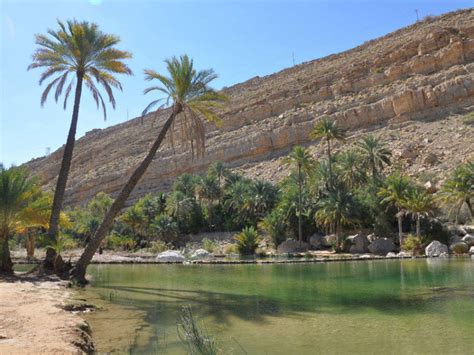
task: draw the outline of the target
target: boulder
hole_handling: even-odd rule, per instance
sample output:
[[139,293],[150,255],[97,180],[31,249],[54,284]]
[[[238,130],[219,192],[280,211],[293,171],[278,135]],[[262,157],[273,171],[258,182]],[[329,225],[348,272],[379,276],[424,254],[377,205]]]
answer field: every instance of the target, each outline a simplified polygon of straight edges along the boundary
[[448,253],[448,247],[444,244],[440,243],[440,242],[435,240],[430,243],[425,249],[425,255],[430,257],[434,257],[439,256],[444,253]]
[[467,234],[462,238],[462,242],[466,243],[469,247],[474,246],[474,235]]
[[450,246],[452,244],[458,243],[462,241],[462,237],[457,235],[454,235],[449,238],[449,242]]
[[351,236],[350,236],[345,240],[352,245],[349,247],[349,252],[355,254],[362,254],[368,252],[369,241],[366,236],[358,234],[355,235]]
[[474,255],[474,246],[471,246],[469,250],[469,254],[472,255]]
[[277,250],[279,254],[295,253],[304,252],[308,250],[309,248],[309,244],[304,242],[300,243],[299,241],[292,239],[287,239],[287,240],[283,242],[278,246]]
[[314,234],[316,235],[311,236],[309,240],[309,243],[312,248],[317,249],[321,248],[322,246],[322,238],[323,240],[324,236],[318,234]]
[[463,254],[468,253],[469,249],[469,247],[466,243],[462,242],[458,242],[450,245],[450,250],[454,252],[456,254]]
[[412,257],[412,254],[408,252],[404,251],[402,251],[398,253],[397,256],[400,257]]
[[196,260],[208,259],[213,257],[213,254],[204,249],[196,249],[198,250],[194,251],[190,257],[191,259]]
[[392,239],[386,238],[380,238],[375,240],[368,246],[368,250],[373,254],[380,255],[386,255],[390,252],[395,250],[395,245]]
[[327,235],[321,238],[321,245],[324,247],[331,247],[335,245],[337,241],[337,238],[335,234],[330,234],[332,235]]
[[183,262],[187,259],[179,252],[174,250],[168,250],[158,254],[155,259],[156,261],[161,262]]
[[473,235],[474,235],[474,225],[465,225],[463,229],[466,233]]
[[452,235],[461,236],[461,237],[467,234],[468,233],[466,229],[466,227],[467,227],[468,230],[468,226],[466,226],[464,228],[458,225],[450,225],[452,226],[448,226],[448,229]]
[[388,252],[390,253],[387,253],[386,257],[389,258],[397,257],[397,254],[393,252]]
[[367,237],[367,238],[370,244],[371,243],[375,240],[378,238],[377,237],[376,235],[372,233],[373,234],[369,234]]

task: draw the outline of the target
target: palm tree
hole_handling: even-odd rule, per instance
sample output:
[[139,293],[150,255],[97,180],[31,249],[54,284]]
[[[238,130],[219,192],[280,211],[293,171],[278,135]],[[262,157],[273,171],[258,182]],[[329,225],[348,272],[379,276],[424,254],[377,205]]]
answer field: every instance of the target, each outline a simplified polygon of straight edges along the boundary
[[[156,139],[153,143],[148,153],[132,174],[112,205],[90,243],[88,244],[76,265],[72,275],[78,283],[86,283],[85,271],[97,249],[109,230],[115,217],[120,211],[134,188],[148,168],[167,133],[174,124],[177,118],[181,118],[189,139],[197,144],[197,155],[204,153],[204,126],[202,118],[217,124],[220,120],[214,109],[222,108],[222,104],[227,100],[226,96],[210,88],[209,84],[217,77],[213,70],[196,71],[192,61],[186,54],[178,58],[174,57],[165,61],[170,77],[164,76],[152,70],[145,70],[145,80],[158,80],[160,84],[146,89],[144,94],[155,91],[163,93],[167,96],[166,103],[172,102],[169,115]],[[143,112],[144,116],[163,99],[156,99],[149,104]]]
[[444,184],[440,192],[441,201],[447,205],[451,205],[450,214],[454,211],[456,224],[458,224],[458,218],[460,211],[464,205],[468,207],[471,217],[474,217],[473,204],[472,200],[474,199],[474,162],[468,162],[468,163],[458,166],[453,172],[451,176]]
[[179,191],[186,195],[187,196],[193,199],[195,199],[196,186],[198,182],[198,177],[190,174],[185,173],[177,177],[173,185],[173,191]]
[[341,247],[342,228],[344,224],[349,224],[354,222],[356,218],[356,213],[357,205],[353,195],[343,184],[339,184],[328,191],[326,195],[317,202],[318,211],[315,214],[315,218],[317,223],[323,226],[330,227],[334,226],[336,237],[336,251],[340,251]]
[[8,242],[10,234],[14,232],[17,227],[25,208],[34,200],[38,193],[34,180],[29,178],[25,170],[20,168],[14,167],[7,169],[0,163],[0,273],[13,274],[13,265],[11,260]]
[[328,117],[323,117],[314,127],[310,134],[310,138],[315,139],[322,138],[326,140],[329,172],[330,181],[329,185],[332,186],[333,185],[332,172],[332,162],[331,141],[334,140],[344,141],[346,136],[345,131],[340,127],[339,127],[336,121]]
[[208,221],[208,225],[211,230],[212,228],[213,218],[213,214],[214,202],[220,199],[222,192],[217,177],[213,175],[206,175],[200,179],[196,188],[197,194],[200,200],[207,202]]
[[208,175],[212,175],[216,177],[217,177],[218,180],[221,187],[223,187],[225,182],[225,180],[229,174],[229,170],[225,167],[224,163],[220,161],[215,162],[209,166],[208,171]]
[[416,220],[416,234],[418,238],[421,236],[420,225],[420,220],[422,216],[427,216],[432,211],[435,206],[434,197],[425,190],[421,188],[415,188],[417,189],[412,189],[405,203],[408,212],[414,216]]
[[382,198],[382,203],[393,205],[397,210],[396,216],[398,221],[399,239],[400,247],[402,246],[403,240],[403,228],[402,224],[404,215],[406,212],[406,202],[411,193],[412,187],[412,183],[408,177],[403,175],[398,172],[395,172],[387,177],[384,183],[384,186],[379,189],[378,196]]
[[[47,30],[48,35],[36,34],[35,43],[39,46],[32,56],[32,63],[27,69],[39,68],[44,69],[39,81],[40,85],[47,79],[53,78],[46,87],[42,94],[41,105],[45,103],[51,91],[55,89],[55,96],[56,103],[64,90],[63,108],[66,109],[68,99],[73,88],[75,85],[75,96],[71,122],[55,190],[50,219],[48,234],[51,244],[53,244],[58,232],[60,214],[72,159],[83,84],[89,89],[98,107],[102,105],[104,120],[106,116],[106,109],[103,97],[98,89],[97,84],[103,87],[113,108],[115,108],[115,101],[112,88],[122,89],[121,84],[113,74],[133,74],[123,60],[133,57],[129,52],[119,50],[114,47],[120,42],[119,37],[101,32],[96,24],[87,22],[79,22],[75,20],[70,20],[65,23],[58,21],[59,30]],[[52,248],[48,248],[44,268],[52,270],[55,257],[55,252]]]
[[360,140],[357,144],[357,146],[362,156],[362,162],[365,167],[371,172],[373,181],[375,183],[380,173],[383,169],[385,165],[391,165],[391,153],[384,145],[380,140],[372,135],[367,135]]
[[361,169],[362,161],[362,157],[357,151],[350,149],[338,155],[337,162],[339,173],[339,179],[344,183],[350,188],[353,189],[359,186],[367,181],[367,177],[364,170]]
[[307,149],[301,146],[295,146],[293,150],[283,161],[285,165],[293,167],[296,171],[296,177],[298,188],[298,209],[297,213],[298,217],[298,239],[301,245],[303,240],[302,231],[302,190],[306,174],[309,174],[314,164],[313,160]]

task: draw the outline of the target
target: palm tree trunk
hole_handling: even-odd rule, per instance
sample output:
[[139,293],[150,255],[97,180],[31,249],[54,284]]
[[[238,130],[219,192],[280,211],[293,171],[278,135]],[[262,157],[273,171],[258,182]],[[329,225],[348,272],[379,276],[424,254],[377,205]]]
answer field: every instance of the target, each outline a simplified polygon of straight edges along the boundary
[[[59,219],[70,168],[73,154],[79,111],[83,79],[83,74],[77,73],[77,79],[74,104],[71,122],[67,139],[63,154],[60,171],[58,177],[53,202],[50,219],[49,228],[47,235],[50,242],[52,245],[56,240],[59,227]],[[47,248],[46,257],[43,263],[44,270],[50,271],[54,270],[54,268],[56,257],[56,251],[52,248]]]
[[332,188],[333,184],[332,165],[331,148],[330,144],[330,140],[328,137],[327,140],[327,147],[328,161],[329,177],[330,181],[329,184]]
[[418,238],[421,236],[420,225],[420,215],[417,215],[416,222],[416,234]]
[[474,214],[473,207],[469,198],[466,198],[465,202],[467,206],[471,216],[471,218],[474,218]]
[[11,260],[8,242],[8,231],[4,229],[4,230],[0,232],[0,274],[6,274],[10,275],[13,274],[13,264]]
[[32,259],[34,257],[35,247],[35,237],[33,233],[29,230],[28,231],[26,244],[27,252],[27,257],[28,259]]
[[301,246],[303,238],[302,237],[302,220],[301,216],[302,198],[302,183],[301,168],[302,167],[298,166],[298,238],[300,246]]
[[182,106],[177,104],[172,108],[174,109],[162,128],[158,136],[146,156],[133,173],[111,206],[99,227],[91,239],[71,273],[73,278],[78,284],[86,284],[85,274],[87,267],[95,254],[102,241],[106,236],[115,218],[123,207],[130,194],[141,178],[144,174],[154,158],[156,152],[159,148],[172,124],[177,114],[181,113]]
[[403,241],[403,218],[402,213],[400,210],[397,214],[398,224],[399,235],[399,239],[400,249],[401,249]]

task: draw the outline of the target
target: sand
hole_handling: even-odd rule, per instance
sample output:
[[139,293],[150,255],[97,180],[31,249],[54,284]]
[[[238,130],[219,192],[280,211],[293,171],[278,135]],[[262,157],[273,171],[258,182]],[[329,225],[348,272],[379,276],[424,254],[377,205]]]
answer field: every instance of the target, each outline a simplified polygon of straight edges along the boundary
[[40,280],[29,277],[6,279],[0,277],[0,354],[77,354],[82,352],[72,343],[81,341],[77,326],[84,322],[79,316],[61,309],[72,295],[63,282],[46,280]]

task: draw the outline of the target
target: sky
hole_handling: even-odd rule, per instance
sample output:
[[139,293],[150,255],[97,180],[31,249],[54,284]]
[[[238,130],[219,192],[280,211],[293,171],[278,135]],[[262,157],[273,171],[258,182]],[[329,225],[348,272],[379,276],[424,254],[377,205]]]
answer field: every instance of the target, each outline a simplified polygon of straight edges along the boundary
[[144,68],[164,72],[163,60],[174,55],[189,54],[198,69],[213,68],[220,76],[214,83],[215,89],[241,82],[256,76],[263,76],[297,64],[348,49],[415,22],[419,18],[429,15],[437,15],[458,9],[472,7],[474,1],[440,0],[252,0],[229,1],[225,0],[127,0],[0,0],[1,31],[0,56],[0,162],[7,166],[20,164],[55,150],[65,143],[72,112],[72,99],[66,111],[51,97],[42,108],[39,100],[44,87],[38,85],[40,70],[26,71],[35,48],[34,34],[45,33],[48,28],[57,29],[57,20],[78,19],[97,23],[102,31],[118,35],[121,39],[118,48],[132,52],[134,57],[128,63],[135,75],[120,77],[124,89],[115,93],[117,104],[115,112],[109,105],[106,122],[88,92],[83,95],[80,109],[77,139],[93,128],[104,128],[139,116],[146,104],[157,97],[143,94],[143,89],[150,85],[142,79]]

